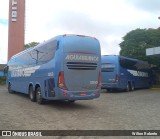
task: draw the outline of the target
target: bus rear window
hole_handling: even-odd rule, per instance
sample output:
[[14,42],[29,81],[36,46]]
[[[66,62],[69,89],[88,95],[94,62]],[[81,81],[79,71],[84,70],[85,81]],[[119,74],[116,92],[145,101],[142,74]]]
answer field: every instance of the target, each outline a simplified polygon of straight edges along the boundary
[[73,36],[68,36],[70,37],[65,37],[63,41],[64,48],[64,52],[67,53],[71,53],[76,52],[74,53],[80,52],[86,54],[84,53],[91,54],[99,54],[98,52],[100,51],[99,42],[95,39],[87,37]]
[[113,72],[115,67],[115,65],[111,63],[103,63],[105,64],[102,63],[101,67],[101,71],[104,72]]

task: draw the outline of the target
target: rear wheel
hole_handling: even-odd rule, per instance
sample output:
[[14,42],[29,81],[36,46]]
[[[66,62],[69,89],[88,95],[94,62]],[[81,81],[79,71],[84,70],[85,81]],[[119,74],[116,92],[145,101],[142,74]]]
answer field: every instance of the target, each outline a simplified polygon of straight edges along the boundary
[[36,90],[36,100],[38,104],[43,104],[44,103],[44,99],[42,98],[41,89],[39,86]]
[[129,92],[131,89],[130,83],[127,83],[126,90],[126,92]]
[[76,101],[74,100],[68,100],[69,103],[74,103]]
[[107,92],[111,92],[113,90],[111,89],[107,89]]
[[34,91],[33,86],[30,86],[29,89],[29,96],[31,101],[34,102],[36,101],[36,95]]
[[134,91],[135,90],[135,86],[133,82],[131,85],[131,91]]
[[11,83],[9,83],[8,86],[8,91],[9,93],[13,93],[12,89],[11,88]]

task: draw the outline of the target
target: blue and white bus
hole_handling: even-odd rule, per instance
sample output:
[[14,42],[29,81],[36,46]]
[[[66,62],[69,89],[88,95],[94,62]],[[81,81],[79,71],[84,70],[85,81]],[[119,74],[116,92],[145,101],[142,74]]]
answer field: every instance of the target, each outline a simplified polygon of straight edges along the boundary
[[150,73],[151,75],[150,65],[146,62],[140,60],[129,58],[122,56],[109,55],[105,55],[101,57],[102,63],[101,67],[102,75],[102,89],[107,89],[108,91],[113,90],[121,90],[132,91],[136,88],[148,88],[151,86],[151,82],[152,84]]
[[99,41],[95,38],[87,36],[79,35],[61,35],[53,38],[32,48],[30,48],[19,53],[12,57],[8,62],[8,67],[7,84],[9,92],[21,92],[29,95],[31,101],[37,101],[40,105],[45,100],[68,100],[69,102],[73,102],[76,100],[87,100],[97,98],[100,96],[101,88],[101,59],[100,46]]

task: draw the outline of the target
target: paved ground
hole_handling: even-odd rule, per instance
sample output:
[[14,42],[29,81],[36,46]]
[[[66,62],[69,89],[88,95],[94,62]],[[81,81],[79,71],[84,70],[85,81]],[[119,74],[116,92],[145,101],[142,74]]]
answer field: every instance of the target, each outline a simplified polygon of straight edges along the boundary
[[[133,92],[129,93],[125,92],[117,92],[107,93],[103,91],[100,98],[94,100],[82,101],[76,101],[75,103],[59,102],[48,102],[44,105],[40,105],[29,100],[28,96],[20,94],[9,94],[7,91],[5,86],[0,86],[0,130],[19,130],[17,129],[25,130],[34,130],[32,129],[41,130],[63,130],[76,130],[80,129],[89,130],[130,130],[160,130],[160,90],[155,89],[145,90],[137,90]],[[57,137],[58,139],[63,138],[61,137]],[[82,137],[74,137],[77,138],[84,138]],[[94,138],[92,137],[86,137],[89,138]],[[112,136],[108,138],[113,138]]]

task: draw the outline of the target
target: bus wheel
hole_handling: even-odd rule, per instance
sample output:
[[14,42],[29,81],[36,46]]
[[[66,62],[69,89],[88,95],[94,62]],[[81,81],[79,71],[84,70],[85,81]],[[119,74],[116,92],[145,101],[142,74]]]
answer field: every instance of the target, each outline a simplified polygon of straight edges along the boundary
[[106,88],[107,92],[111,92],[113,90],[111,89],[107,89]]
[[130,83],[127,83],[126,90],[126,92],[129,92],[131,89],[130,90],[131,86],[130,88]]
[[76,101],[74,100],[68,100],[69,103],[74,103]]
[[8,86],[8,91],[9,93],[13,93],[12,89],[11,88],[11,83],[9,83]]
[[36,100],[38,104],[43,104],[44,101],[41,95],[41,90],[39,86],[36,90]]
[[131,86],[131,91],[134,91],[135,89],[134,83],[132,83]]
[[29,96],[31,101],[34,102],[36,101],[36,95],[34,91],[33,86],[30,86],[29,89]]

